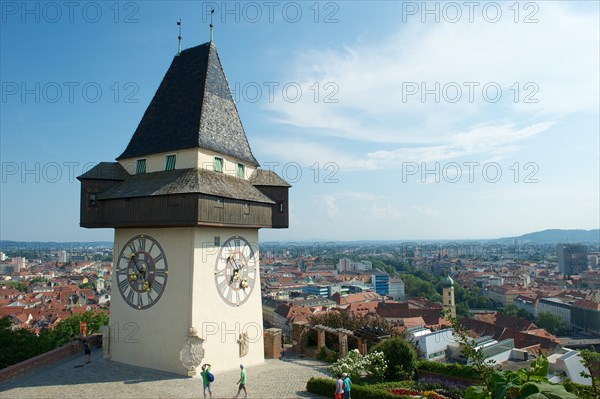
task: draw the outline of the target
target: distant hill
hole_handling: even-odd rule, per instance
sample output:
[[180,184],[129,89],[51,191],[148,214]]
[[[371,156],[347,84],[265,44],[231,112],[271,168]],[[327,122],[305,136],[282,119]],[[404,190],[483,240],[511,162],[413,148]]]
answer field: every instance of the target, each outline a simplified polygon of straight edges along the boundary
[[549,229],[537,232],[529,233],[516,237],[506,237],[496,240],[505,243],[512,243],[515,239],[519,242],[531,242],[539,244],[562,243],[589,243],[596,244],[600,243],[600,229],[589,230],[569,229],[570,230],[553,229]]
[[[505,237],[497,239],[467,239],[462,241],[466,242],[470,241],[483,242],[497,242],[503,244],[511,244],[516,240],[521,243],[530,242],[538,244],[567,243],[582,243],[600,245],[600,229],[589,230],[571,229],[567,230],[555,229],[542,230],[544,231],[535,232],[513,237]],[[13,250],[17,248],[21,250],[72,250],[90,248],[100,248],[113,247],[114,243],[110,241],[78,242],[44,242],[34,241],[30,242],[6,240],[0,240],[0,251]],[[337,245],[385,245],[405,243],[452,242],[457,240],[433,239],[427,240],[423,239],[415,240],[353,240],[349,241],[337,240],[321,240],[315,239],[314,241],[306,240],[294,241],[295,244],[306,245],[310,245],[319,242],[329,245],[333,248]],[[286,242],[273,242],[268,240],[262,243],[264,245],[286,245]]]
[[13,250],[17,249],[24,250],[62,250],[90,248],[95,248],[112,247],[114,242],[101,241],[87,242],[44,242],[34,241],[30,242],[22,241],[0,240],[0,251]]

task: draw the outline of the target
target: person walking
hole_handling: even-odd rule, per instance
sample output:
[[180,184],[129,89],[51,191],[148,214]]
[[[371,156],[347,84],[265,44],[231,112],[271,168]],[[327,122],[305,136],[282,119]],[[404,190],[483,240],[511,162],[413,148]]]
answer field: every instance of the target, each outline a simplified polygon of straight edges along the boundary
[[334,398],[337,399],[343,399],[343,395],[344,391],[343,386],[344,388],[344,383],[342,379],[342,375],[341,374],[337,374],[336,388],[335,391]]
[[244,399],[248,399],[248,395],[246,387],[246,371],[245,367],[241,364],[240,365],[240,370],[241,368],[240,374],[240,378],[236,384],[239,384],[238,391],[234,398],[238,397],[242,390],[244,391]]
[[203,382],[203,393],[205,399],[206,397],[206,393],[208,389],[209,397],[212,399],[211,381],[215,379],[214,378],[211,373],[210,370],[211,365],[209,364],[203,364],[202,367],[201,375]]
[[344,378],[343,383],[343,391],[344,389],[343,395],[343,399],[351,399],[351,380],[347,373],[343,373],[342,376]]
[[84,354],[84,359],[86,364],[91,363],[91,349],[89,341],[87,335],[82,331],[81,330],[79,339],[81,340],[83,344]]

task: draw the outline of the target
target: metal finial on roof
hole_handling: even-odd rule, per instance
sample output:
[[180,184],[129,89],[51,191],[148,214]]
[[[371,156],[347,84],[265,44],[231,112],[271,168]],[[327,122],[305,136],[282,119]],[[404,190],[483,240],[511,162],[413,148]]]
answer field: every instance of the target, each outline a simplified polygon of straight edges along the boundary
[[181,53],[182,34],[182,20],[180,19],[177,23],[178,27],[179,25],[178,46],[178,50],[177,55],[180,55]]
[[211,22],[209,26],[210,28],[210,41],[212,44],[213,40],[213,21],[214,7],[212,7],[211,10]]

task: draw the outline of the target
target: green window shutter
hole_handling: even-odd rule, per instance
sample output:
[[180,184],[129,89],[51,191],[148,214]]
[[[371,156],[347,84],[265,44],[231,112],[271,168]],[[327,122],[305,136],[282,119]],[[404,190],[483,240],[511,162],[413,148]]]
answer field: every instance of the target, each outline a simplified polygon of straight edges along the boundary
[[214,171],[222,173],[223,171],[223,159],[218,157],[215,157],[214,160]]
[[137,159],[136,170],[136,174],[141,174],[146,173],[146,159],[139,159],[138,161]]
[[166,158],[166,163],[165,170],[168,171],[173,170],[175,169],[176,159],[176,155],[167,155]]

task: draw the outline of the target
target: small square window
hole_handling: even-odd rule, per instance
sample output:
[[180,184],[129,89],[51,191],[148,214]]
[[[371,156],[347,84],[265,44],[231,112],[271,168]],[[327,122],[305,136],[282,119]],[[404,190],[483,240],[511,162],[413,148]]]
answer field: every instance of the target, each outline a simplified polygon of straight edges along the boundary
[[223,202],[222,198],[216,198],[215,201],[215,207],[219,208],[223,208]]
[[97,200],[96,193],[89,193],[88,202],[89,206],[92,207],[96,207],[97,205]]
[[219,247],[220,245],[220,236],[214,236],[214,245],[215,247]]
[[138,159],[136,165],[136,174],[141,174],[146,173],[146,159]]
[[222,173],[223,171],[223,158],[217,157],[215,157],[214,160],[214,171],[217,172]]
[[237,176],[241,178],[245,178],[245,165],[240,163],[238,163],[237,168]]
[[170,155],[167,155],[166,158],[165,170],[168,171],[174,170],[175,169],[176,161],[176,155],[174,154]]
[[245,202],[243,205],[243,210],[245,215],[249,215],[250,213],[249,203]]

